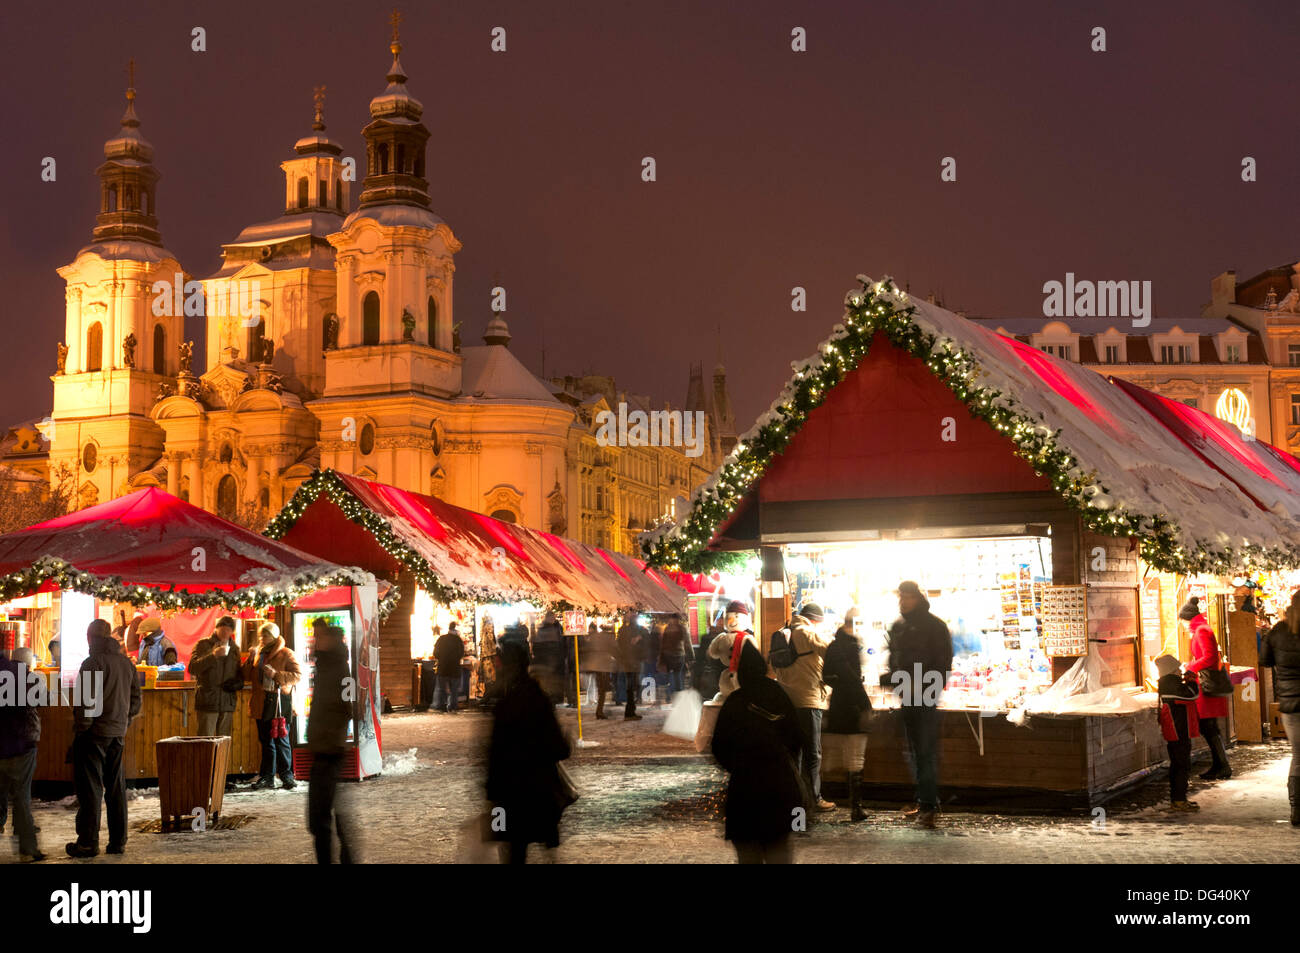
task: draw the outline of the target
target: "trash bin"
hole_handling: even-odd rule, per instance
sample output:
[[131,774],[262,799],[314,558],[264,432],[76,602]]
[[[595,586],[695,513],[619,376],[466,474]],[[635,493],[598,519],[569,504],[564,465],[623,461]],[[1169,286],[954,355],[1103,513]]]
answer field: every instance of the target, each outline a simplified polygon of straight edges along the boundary
[[217,820],[222,808],[230,741],[229,736],[171,737],[155,742],[163,830],[179,830],[183,820],[201,809],[206,813],[209,825]]

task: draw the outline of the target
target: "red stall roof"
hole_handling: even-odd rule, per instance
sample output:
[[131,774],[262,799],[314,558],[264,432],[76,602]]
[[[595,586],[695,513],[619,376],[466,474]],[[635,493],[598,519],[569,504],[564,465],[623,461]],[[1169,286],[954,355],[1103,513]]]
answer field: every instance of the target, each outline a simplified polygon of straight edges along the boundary
[[401,567],[411,570],[422,586],[442,598],[486,602],[526,602],[550,606],[565,604],[601,615],[631,609],[659,612],[680,612],[685,604],[686,591],[636,560],[589,545],[491,518],[428,496],[327,469],[304,484],[267,529],[267,534],[328,558],[346,558],[376,572],[395,574]]
[[240,607],[287,603],[325,586],[372,583],[371,574],[351,567],[342,567],[245,529],[155,488],[148,488],[0,537],[0,597],[9,598],[34,592],[71,588],[107,599],[156,604],[164,608]]

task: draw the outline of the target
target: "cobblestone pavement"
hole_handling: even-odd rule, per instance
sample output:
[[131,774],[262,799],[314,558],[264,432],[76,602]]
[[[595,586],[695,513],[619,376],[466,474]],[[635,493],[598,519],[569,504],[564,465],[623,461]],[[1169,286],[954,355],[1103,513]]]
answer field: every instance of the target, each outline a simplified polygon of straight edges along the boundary
[[[935,832],[920,831],[898,817],[896,805],[873,804],[868,820],[851,824],[845,807],[828,814],[797,840],[797,862],[960,863],[1294,862],[1300,855],[1300,830],[1288,826],[1285,784],[1290,748],[1279,742],[1234,748],[1235,778],[1210,785],[1194,780],[1192,795],[1203,809],[1194,816],[1170,817],[1158,808],[1168,788],[1162,776],[1108,806],[1104,822],[1084,811],[1018,816],[949,807]],[[623,722],[620,709],[604,722],[583,711],[584,738],[597,746],[576,748],[569,764],[583,796],[564,816],[561,847],[553,852],[538,851],[535,860],[568,863],[730,863],[734,858],[716,815],[725,776],[688,742],[661,734],[664,711],[651,709],[640,722]],[[369,782],[342,786],[355,808],[362,830],[361,858],[368,862],[445,863],[468,857],[472,840],[461,834],[481,810],[482,747],[490,716],[473,711],[460,714],[396,714],[383,721],[386,774]],[[42,846],[53,863],[311,863],[314,858],[305,826],[306,783],[291,791],[237,792],[226,796],[225,814],[251,814],[253,819],[239,829],[162,834],[133,832],[137,824],[158,817],[157,789],[131,791],[132,832],[125,856],[75,862],[64,855],[63,845],[74,837],[72,798],[35,806]],[[16,861],[16,841],[6,834],[0,847],[0,862]],[[576,735],[576,711],[559,709],[560,722]]]

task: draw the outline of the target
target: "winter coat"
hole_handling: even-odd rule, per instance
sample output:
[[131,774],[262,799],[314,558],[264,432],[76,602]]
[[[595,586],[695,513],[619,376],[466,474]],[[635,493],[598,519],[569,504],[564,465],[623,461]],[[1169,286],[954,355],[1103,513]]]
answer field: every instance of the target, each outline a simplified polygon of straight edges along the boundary
[[835,734],[862,734],[860,714],[872,707],[863,683],[861,660],[861,641],[845,628],[839,628],[826,653],[823,670],[823,680],[831,690],[827,714],[823,723],[823,731]]
[[533,647],[540,645],[557,645],[563,635],[563,628],[558,622],[543,623],[537,630],[533,637]]
[[[939,686],[941,691],[952,668],[953,652],[951,636],[945,623],[929,611],[929,601],[922,598],[918,607],[900,617],[891,624],[887,637],[889,664],[888,685],[896,687],[901,683],[906,690],[901,692],[903,704],[913,707],[938,705],[932,699],[935,693],[928,688],[936,681],[929,673],[940,673]],[[921,666],[922,685],[914,685],[917,663]],[[895,679],[900,672],[905,678]]]
[[581,661],[583,669],[590,672],[613,673],[620,671],[619,664],[616,654],[616,642],[614,633],[606,629],[602,629],[588,639],[589,649]]
[[564,807],[561,800],[561,784],[557,764],[570,756],[570,747],[560,728],[550,699],[535,679],[522,674],[515,684],[506,686],[495,708],[488,758],[486,789],[487,800],[495,807],[504,808],[505,829],[500,839],[516,843],[541,843],[550,847],[559,846],[558,826]]
[[818,635],[803,617],[795,615],[789,624],[791,644],[799,656],[793,664],[785,668],[776,669],[776,679],[789,695],[796,709],[826,709],[828,705],[828,692],[822,678],[824,658],[831,642]]
[[[16,757],[34,749],[39,741],[41,732],[41,719],[38,705],[16,705],[0,705],[0,759]],[[28,695],[27,682],[30,671],[26,666],[9,659],[0,659],[0,674],[0,678],[13,679],[15,690],[19,697],[26,701]]]
[[[163,657],[168,649],[176,650],[173,642],[163,634],[160,629],[156,639],[151,635],[140,640],[137,657],[140,665],[161,665]],[[149,661],[151,653],[156,657],[156,661]]]
[[712,630],[702,635],[698,650],[695,654],[695,661],[693,673],[693,683],[703,699],[708,700],[717,694],[719,687],[719,679],[726,666],[719,660],[712,657],[709,652],[709,647],[720,632]]
[[217,712],[222,713],[235,711],[238,704],[238,693],[244,684],[243,667],[237,645],[232,637],[226,644],[227,650],[225,656],[217,656],[214,652],[219,643],[218,637],[213,635],[197,643],[189,664],[189,672],[198,682],[196,693],[195,706],[198,711]]
[[687,634],[684,626],[678,620],[670,620],[665,626],[661,638],[660,657],[662,662],[668,667],[680,665],[685,656],[685,646]]
[[275,670],[274,680],[282,695],[288,695],[301,678],[302,672],[298,662],[292,651],[286,646],[282,637],[277,637],[268,647],[250,655],[243,667],[243,676],[251,683],[250,702],[250,712],[255,719],[263,719],[265,700],[262,671],[263,665],[268,665]]
[[641,665],[647,659],[650,635],[644,628],[637,624],[623,626],[618,632],[616,642],[618,659],[622,672],[640,672]]
[[1159,719],[1163,737],[1168,743],[1200,737],[1199,723],[1195,701],[1201,692],[1194,676],[1189,680],[1178,674],[1174,673],[1160,677],[1157,686],[1160,700]]
[[[119,642],[111,637],[91,638],[88,657],[81,664],[77,678],[79,684],[85,678],[93,687],[84,693],[81,684],[76,687],[74,702],[86,700],[96,701],[101,710],[98,716],[91,715],[91,710],[74,703],[73,713],[74,729],[77,733],[88,732],[98,739],[123,739],[131,721],[141,711],[142,695],[136,670]],[[97,674],[102,677],[102,691],[95,683]],[[97,699],[90,693],[97,690],[99,694]]]
[[766,676],[745,679],[744,684],[729,695],[719,714],[712,738],[712,751],[719,764],[730,774],[725,803],[725,837],[730,841],[771,843],[791,834],[795,809],[806,806],[796,766],[802,743],[795,707],[785,689]]
[[1300,634],[1291,633],[1284,620],[1277,623],[1265,636],[1261,646],[1258,662],[1261,667],[1273,668],[1275,694],[1281,713],[1300,713]]
[[434,656],[437,662],[437,676],[442,677],[459,677],[462,669],[461,663],[465,653],[463,642],[459,635],[450,631],[440,636],[434,646]]
[[353,704],[344,698],[344,680],[350,673],[346,647],[340,644],[330,652],[316,652],[311,701],[306,734],[310,751],[322,753],[340,753],[345,748],[349,723],[352,717]]
[[[1197,673],[1203,670],[1221,668],[1222,664],[1215,634],[1203,613],[1190,620],[1189,627],[1191,633],[1190,648],[1192,659],[1186,666],[1187,671]],[[1210,697],[1202,693],[1197,700],[1196,706],[1199,719],[1228,717],[1228,697]]]

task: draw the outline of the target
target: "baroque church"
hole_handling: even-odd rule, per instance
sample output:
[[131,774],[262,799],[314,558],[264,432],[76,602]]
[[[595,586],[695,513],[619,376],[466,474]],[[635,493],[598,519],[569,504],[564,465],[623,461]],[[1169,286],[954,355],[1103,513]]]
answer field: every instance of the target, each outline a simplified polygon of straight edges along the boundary
[[[685,410],[705,412],[704,448],[604,446],[597,438],[599,412],[625,402],[649,409],[649,399],[617,392],[611,378],[539,380],[509,349],[510,333],[503,314],[491,315],[479,345],[461,345],[454,309],[455,254],[462,248],[451,227],[431,209],[422,104],[409,92],[395,29],[386,88],[370,102],[359,196],[342,145],[326,135],[319,89],[313,126],[281,164],[285,182],[283,214],[245,229],[223,248],[223,264],[215,274],[196,280],[167,248],[160,233],[153,149],[141,132],[132,81],[119,133],[107,141],[98,174],[101,200],[91,243],[58,272],[66,283],[66,343],[59,346],[52,413],[41,428],[48,438],[47,474],[72,473],[76,508],[154,485],[227,517],[256,526],[277,512],[315,468],[332,468],[438,497],[459,506],[626,552],[635,552],[635,536],[682,504],[718,465],[737,440],[721,365],[710,391],[694,369]],[[205,315],[204,367],[184,334],[185,311]]]

